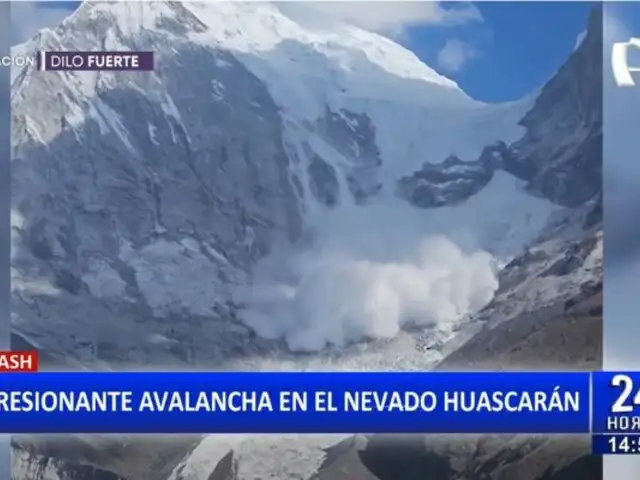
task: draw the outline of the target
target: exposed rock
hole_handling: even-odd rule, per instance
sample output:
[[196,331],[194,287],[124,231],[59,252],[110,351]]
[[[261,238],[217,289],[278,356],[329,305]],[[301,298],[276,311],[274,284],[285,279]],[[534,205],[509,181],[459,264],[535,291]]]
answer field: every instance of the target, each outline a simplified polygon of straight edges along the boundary
[[503,142],[499,142],[494,145],[486,147],[477,161],[464,162],[455,156],[450,156],[440,164],[433,164],[425,163],[421,169],[410,176],[404,177],[399,180],[397,194],[419,207],[426,208],[455,205],[466,200],[480,191],[490,182],[496,169],[501,167],[505,162],[504,157],[509,154],[506,146]]
[[[427,208],[456,204],[478,193],[489,181],[495,169],[500,168],[527,182],[527,189],[558,204],[573,207],[580,206],[600,194],[602,185],[602,13],[597,9],[593,9],[585,39],[558,72],[543,88],[531,109],[520,122],[527,130],[523,138],[507,147],[503,142],[486,148],[477,160],[463,161],[456,157],[450,157],[440,164],[425,164],[422,169],[398,180],[398,194],[420,207]],[[601,220],[601,200],[600,207],[595,209],[584,227],[588,228]]]
[[378,178],[378,168],[382,162],[376,142],[376,131],[368,115],[356,113],[343,109],[337,113],[327,109],[324,118],[318,122],[318,133],[324,137],[329,145],[333,145],[343,158],[349,159],[349,164],[345,166],[347,182],[352,196],[358,203],[362,203],[377,193],[381,189],[381,184]]
[[335,206],[339,201],[339,195],[340,193],[338,181],[335,170],[332,166],[316,155],[308,168],[311,190],[317,200],[324,205],[331,207]]
[[509,148],[511,152],[504,166],[506,170],[527,181],[529,189],[542,195],[559,204],[575,207],[584,203],[600,193],[602,186],[602,37],[602,10],[594,7],[590,17],[586,36],[580,45],[558,72],[543,88],[534,105],[521,122],[527,131],[524,137]]

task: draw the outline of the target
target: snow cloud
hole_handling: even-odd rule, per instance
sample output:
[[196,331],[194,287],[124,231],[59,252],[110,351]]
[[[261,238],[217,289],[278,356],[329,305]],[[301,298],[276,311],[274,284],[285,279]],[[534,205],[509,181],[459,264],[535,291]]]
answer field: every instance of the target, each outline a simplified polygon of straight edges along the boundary
[[462,70],[467,63],[478,55],[478,53],[474,47],[467,43],[458,39],[449,39],[440,51],[439,51],[437,59],[439,67],[445,71],[454,73]]
[[365,29],[396,36],[402,35],[407,28],[422,26],[455,26],[476,22],[482,22],[483,18],[479,10],[470,3],[462,2],[448,3],[424,0],[411,2],[397,1],[372,2],[370,1],[308,2],[309,6],[314,9],[357,25]]
[[249,291],[240,293],[238,300],[250,306],[241,316],[260,336],[272,339],[283,338],[294,351],[317,351],[328,347],[341,347],[367,339],[391,339],[404,328],[414,326],[430,328],[446,336],[464,316],[483,308],[491,299],[498,286],[493,256],[464,243],[437,231],[432,222],[427,222],[425,212],[399,200],[394,202],[365,207],[344,206],[313,222],[314,236],[313,245],[301,253],[279,248],[276,255],[268,258],[256,268],[254,284]]

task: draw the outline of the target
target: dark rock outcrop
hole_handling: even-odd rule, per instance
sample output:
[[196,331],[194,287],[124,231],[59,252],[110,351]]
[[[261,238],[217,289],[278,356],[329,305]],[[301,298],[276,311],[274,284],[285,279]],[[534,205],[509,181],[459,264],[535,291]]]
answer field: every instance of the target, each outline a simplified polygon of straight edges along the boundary
[[[502,169],[526,182],[526,188],[532,193],[546,198],[559,205],[570,207],[580,206],[599,195],[602,190],[602,13],[600,8],[592,10],[585,39],[557,73],[543,88],[532,107],[520,122],[526,131],[522,138],[508,146],[502,143],[487,147],[476,161],[463,161],[453,156],[439,164],[425,164],[422,169],[398,180],[398,195],[423,209],[459,203],[481,191],[490,181],[495,169]],[[601,220],[601,213],[595,209],[585,229]]]
[[602,44],[603,40],[601,8],[594,8],[590,16],[586,35],[581,44],[557,73],[544,87],[537,98],[533,107],[520,122],[527,129],[524,137],[510,146],[510,153],[504,165],[505,170],[526,181],[530,191],[539,193],[557,204],[573,207],[583,204],[602,192],[602,120],[603,116],[602,97]]
[[479,192],[490,182],[496,169],[500,168],[505,162],[505,157],[509,154],[505,143],[499,142],[494,145],[486,147],[477,161],[471,162],[465,162],[452,155],[440,164],[433,164],[425,163],[421,169],[406,177],[401,178],[398,182],[397,194],[419,207],[426,208],[454,205],[464,201]]

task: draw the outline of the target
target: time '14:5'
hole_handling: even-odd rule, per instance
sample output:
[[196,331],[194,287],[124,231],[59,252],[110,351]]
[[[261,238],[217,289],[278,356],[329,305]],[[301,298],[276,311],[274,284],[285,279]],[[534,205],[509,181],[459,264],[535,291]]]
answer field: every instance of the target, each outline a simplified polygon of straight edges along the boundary
[[598,455],[633,454],[640,454],[640,434],[633,435],[594,435],[592,438],[592,453]]

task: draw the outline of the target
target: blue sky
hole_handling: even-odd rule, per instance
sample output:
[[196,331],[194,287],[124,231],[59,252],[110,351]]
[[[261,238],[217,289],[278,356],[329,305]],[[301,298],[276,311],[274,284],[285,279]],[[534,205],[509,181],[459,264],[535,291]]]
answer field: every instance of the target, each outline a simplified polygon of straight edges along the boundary
[[[472,97],[487,101],[511,100],[520,98],[545,82],[562,64],[575,47],[578,35],[585,30],[589,12],[593,5],[587,2],[479,2],[475,4],[482,17],[482,21],[450,28],[417,27],[409,29],[405,43],[427,63],[454,80]],[[466,55],[458,53],[458,58],[467,58],[458,71],[438,61],[440,52],[447,43],[455,41],[469,51]]]
[[[589,10],[593,4],[586,2],[480,2],[475,3],[401,2],[396,1],[387,3],[337,2],[322,5],[324,9],[392,37],[412,50],[432,68],[454,80],[471,96],[482,101],[497,102],[518,99],[535,89],[551,77],[575,47],[577,37],[585,28]],[[78,2],[35,2],[31,4],[20,2],[12,6],[15,26],[14,39],[19,40],[29,36],[38,28],[55,24],[64,14],[77,6]]]

